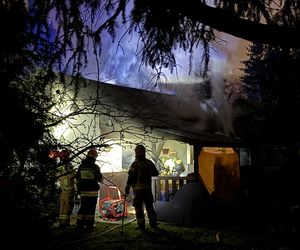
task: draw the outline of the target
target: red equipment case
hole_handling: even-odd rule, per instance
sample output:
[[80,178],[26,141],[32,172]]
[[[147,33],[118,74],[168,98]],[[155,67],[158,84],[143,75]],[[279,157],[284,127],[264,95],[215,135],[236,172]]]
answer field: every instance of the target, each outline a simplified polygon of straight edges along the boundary
[[[114,220],[122,219],[123,214],[125,218],[127,215],[127,205],[126,200],[122,198],[120,190],[117,187],[113,186],[108,186],[106,187],[107,193],[107,197],[99,200],[99,208],[100,216],[105,219]],[[114,191],[116,195],[115,195],[113,199],[112,195],[113,191]]]

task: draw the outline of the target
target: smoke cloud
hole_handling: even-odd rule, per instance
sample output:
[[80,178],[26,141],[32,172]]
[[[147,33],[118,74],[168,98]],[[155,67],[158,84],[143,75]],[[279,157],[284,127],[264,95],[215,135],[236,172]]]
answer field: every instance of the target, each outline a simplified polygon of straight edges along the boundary
[[226,98],[224,92],[224,80],[236,79],[243,73],[240,69],[242,66],[241,61],[246,59],[246,49],[247,42],[223,33],[216,33],[222,42],[216,43],[212,49],[210,67],[211,91],[211,99],[201,99],[202,95],[194,92],[194,85],[201,83],[205,80],[200,77],[197,71],[200,67],[202,48],[195,49],[192,59],[192,64],[190,64],[191,57],[189,53],[179,49],[175,51],[177,66],[176,70],[172,73],[167,69],[163,69],[163,76],[160,80],[161,85],[157,85],[156,71],[143,65],[139,54],[140,46],[137,34],[128,34],[124,35],[127,28],[124,24],[118,28],[116,37],[114,43],[108,34],[102,37],[103,42],[101,58],[96,58],[91,49],[89,52],[89,63],[82,74],[85,78],[118,85],[150,90],[160,92],[171,93],[197,107],[199,111],[200,120],[205,119],[205,114],[209,116],[213,115],[217,116],[221,131],[227,135],[234,134],[232,123],[231,107]]

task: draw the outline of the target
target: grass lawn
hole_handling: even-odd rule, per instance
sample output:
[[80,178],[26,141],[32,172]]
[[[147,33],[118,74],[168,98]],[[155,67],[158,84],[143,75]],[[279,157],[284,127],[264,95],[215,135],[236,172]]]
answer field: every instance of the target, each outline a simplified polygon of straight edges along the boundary
[[207,226],[193,228],[181,227],[173,225],[160,223],[158,232],[150,229],[148,223],[146,229],[146,233],[142,233],[136,229],[137,225],[135,220],[124,220],[123,227],[121,222],[110,223],[101,221],[96,223],[96,228],[92,231],[77,230],[75,226],[71,226],[64,229],[58,228],[53,228],[53,240],[50,249],[99,249],[160,249],[254,249],[297,249],[286,246],[289,244],[280,242],[273,234],[267,230],[250,230],[243,227]]

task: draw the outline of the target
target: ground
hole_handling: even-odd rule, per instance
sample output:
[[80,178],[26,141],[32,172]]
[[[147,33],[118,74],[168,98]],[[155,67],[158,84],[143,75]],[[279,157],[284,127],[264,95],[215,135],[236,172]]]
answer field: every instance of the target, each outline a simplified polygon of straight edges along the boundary
[[142,233],[136,230],[136,220],[130,212],[125,219],[116,221],[97,219],[94,231],[77,230],[75,224],[66,228],[52,228],[53,237],[48,249],[70,249],[74,250],[79,249],[107,249],[111,250],[122,249],[189,249],[245,249],[249,250],[268,249],[278,249],[282,250],[293,249],[300,249],[297,240],[293,241],[292,237],[284,239],[275,234],[270,228],[252,228],[242,225],[204,225],[200,227],[187,228],[163,223],[159,223],[159,230],[153,232],[148,223],[146,232]]
[[164,224],[159,224],[159,231],[154,231],[148,228],[145,234],[135,230],[136,224],[134,221],[124,225],[122,230],[122,225],[98,222],[96,228],[91,232],[78,231],[75,227],[66,229],[57,229],[54,233],[55,237],[50,248],[53,249],[107,249],[192,249],[279,249],[293,249],[293,248],[279,244],[276,239],[272,238],[264,232],[242,230],[239,228],[210,228],[206,227],[196,228],[189,228],[177,227]]

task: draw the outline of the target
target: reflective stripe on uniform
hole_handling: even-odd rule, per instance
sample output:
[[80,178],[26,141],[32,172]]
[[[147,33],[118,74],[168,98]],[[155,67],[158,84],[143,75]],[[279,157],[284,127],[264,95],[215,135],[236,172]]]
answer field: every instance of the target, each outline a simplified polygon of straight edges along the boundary
[[59,218],[62,220],[66,220],[70,219],[70,215],[59,215]]
[[78,214],[77,217],[77,219],[81,220],[90,221],[94,221],[95,218],[95,214],[87,215],[89,214]]
[[84,219],[87,221],[94,221],[95,217],[95,214],[91,215],[84,215]]
[[133,186],[134,191],[135,190],[150,189],[151,189],[151,185],[145,184],[141,184],[139,183]]
[[80,196],[83,197],[98,197],[98,191],[81,191]]

